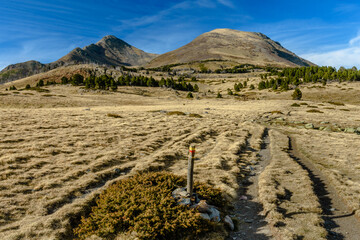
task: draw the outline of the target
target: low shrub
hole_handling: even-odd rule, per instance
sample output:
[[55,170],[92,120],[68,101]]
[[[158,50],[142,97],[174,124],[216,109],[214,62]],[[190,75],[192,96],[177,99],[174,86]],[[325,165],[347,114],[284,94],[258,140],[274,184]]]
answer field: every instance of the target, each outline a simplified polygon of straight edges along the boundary
[[344,106],[345,104],[341,102],[339,102],[329,101],[328,103],[333,105],[340,106]]
[[294,103],[290,106],[293,107],[300,107],[300,105],[296,103]]
[[292,95],[292,99],[295,100],[300,100],[302,97],[302,93],[300,89],[298,88],[296,88],[293,93]]
[[202,118],[202,116],[198,114],[191,113],[190,115],[189,113],[189,117],[198,118]]
[[[196,211],[185,206],[177,205],[172,196],[172,191],[179,187],[186,186],[186,179],[166,172],[153,172],[151,173],[139,173],[132,177],[120,181],[107,188],[97,199],[97,204],[87,218],[83,217],[79,226],[73,231],[79,239],[85,239],[90,236],[95,235],[107,239],[113,239],[119,234],[136,234],[137,239],[180,239],[188,237],[194,238],[216,229],[218,225],[202,218]],[[195,183],[194,190],[210,204],[224,206],[224,200],[220,191],[212,188],[204,184]]]
[[167,112],[167,115],[178,115],[182,116],[183,115],[187,115],[183,112],[177,111],[170,111],[172,112]]
[[190,92],[189,92],[186,97],[189,98],[193,98],[193,94]]
[[307,110],[307,112],[312,113],[324,113],[322,111],[315,109],[309,109],[311,110]]
[[110,117],[117,118],[121,118],[123,117],[117,114],[112,113],[108,113],[107,116]]

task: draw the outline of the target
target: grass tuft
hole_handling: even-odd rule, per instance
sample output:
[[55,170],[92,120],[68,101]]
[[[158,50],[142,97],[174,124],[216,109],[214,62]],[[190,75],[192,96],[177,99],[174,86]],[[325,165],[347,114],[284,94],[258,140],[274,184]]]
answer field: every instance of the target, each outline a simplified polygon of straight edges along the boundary
[[345,104],[341,102],[339,102],[329,101],[328,103],[333,105],[340,106],[345,106]]
[[324,113],[322,111],[315,109],[309,109],[311,110],[307,110],[306,112],[313,113]]

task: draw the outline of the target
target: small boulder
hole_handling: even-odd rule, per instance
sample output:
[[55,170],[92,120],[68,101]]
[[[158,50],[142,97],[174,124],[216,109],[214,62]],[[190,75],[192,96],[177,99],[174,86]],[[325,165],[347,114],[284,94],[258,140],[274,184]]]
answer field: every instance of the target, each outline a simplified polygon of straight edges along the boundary
[[200,213],[200,216],[204,219],[211,221],[211,219],[209,215],[210,214],[204,213]]
[[211,214],[209,214],[211,221],[218,222],[220,222],[220,213],[215,207],[211,207],[210,210],[211,210]]
[[173,198],[177,199],[182,198],[187,196],[187,192],[185,187],[181,188],[179,188],[175,189],[172,193]]
[[201,201],[197,204],[196,204],[195,208],[201,213],[207,213],[211,214],[212,213],[211,208],[211,206],[207,204],[205,200],[199,200]]
[[229,229],[233,231],[234,229],[234,224],[231,218],[227,215],[224,219],[224,223],[229,227]]

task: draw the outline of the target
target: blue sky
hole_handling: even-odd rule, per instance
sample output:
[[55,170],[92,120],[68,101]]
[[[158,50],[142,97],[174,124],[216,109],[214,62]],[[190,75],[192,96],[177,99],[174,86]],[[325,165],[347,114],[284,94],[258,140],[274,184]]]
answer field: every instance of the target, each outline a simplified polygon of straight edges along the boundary
[[9,64],[31,60],[37,60],[43,63],[47,63],[58,59],[76,47],[82,47],[98,41],[104,36],[112,34],[134,46],[148,52],[161,54],[175,49],[189,42],[199,35],[217,28],[228,28],[245,31],[262,32],[291,51],[319,65],[343,66],[348,67],[356,66],[360,69],[360,4],[356,1],[307,1],[280,1],[209,0],[182,1],[108,0],[99,1],[93,0],[0,0],[0,70]]

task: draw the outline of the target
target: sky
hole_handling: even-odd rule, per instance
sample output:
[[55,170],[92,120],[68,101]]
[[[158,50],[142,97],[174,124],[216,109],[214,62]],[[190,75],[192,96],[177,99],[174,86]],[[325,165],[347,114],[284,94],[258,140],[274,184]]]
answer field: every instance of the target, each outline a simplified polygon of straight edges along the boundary
[[125,0],[0,0],[0,70],[10,64],[32,60],[48,63],[57,60],[76,47],[82,47],[98,41],[103,37],[111,34],[146,52],[161,54],[178,48],[188,43],[201,34],[217,28],[227,28],[244,31],[261,32],[296,54],[321,66],[348,67],[356,66],[360,69],[360,3],[356,1],[345,1],[321,0],[315,1],[251,0],[209,0],[181,1],[169,0],[163,1]]

